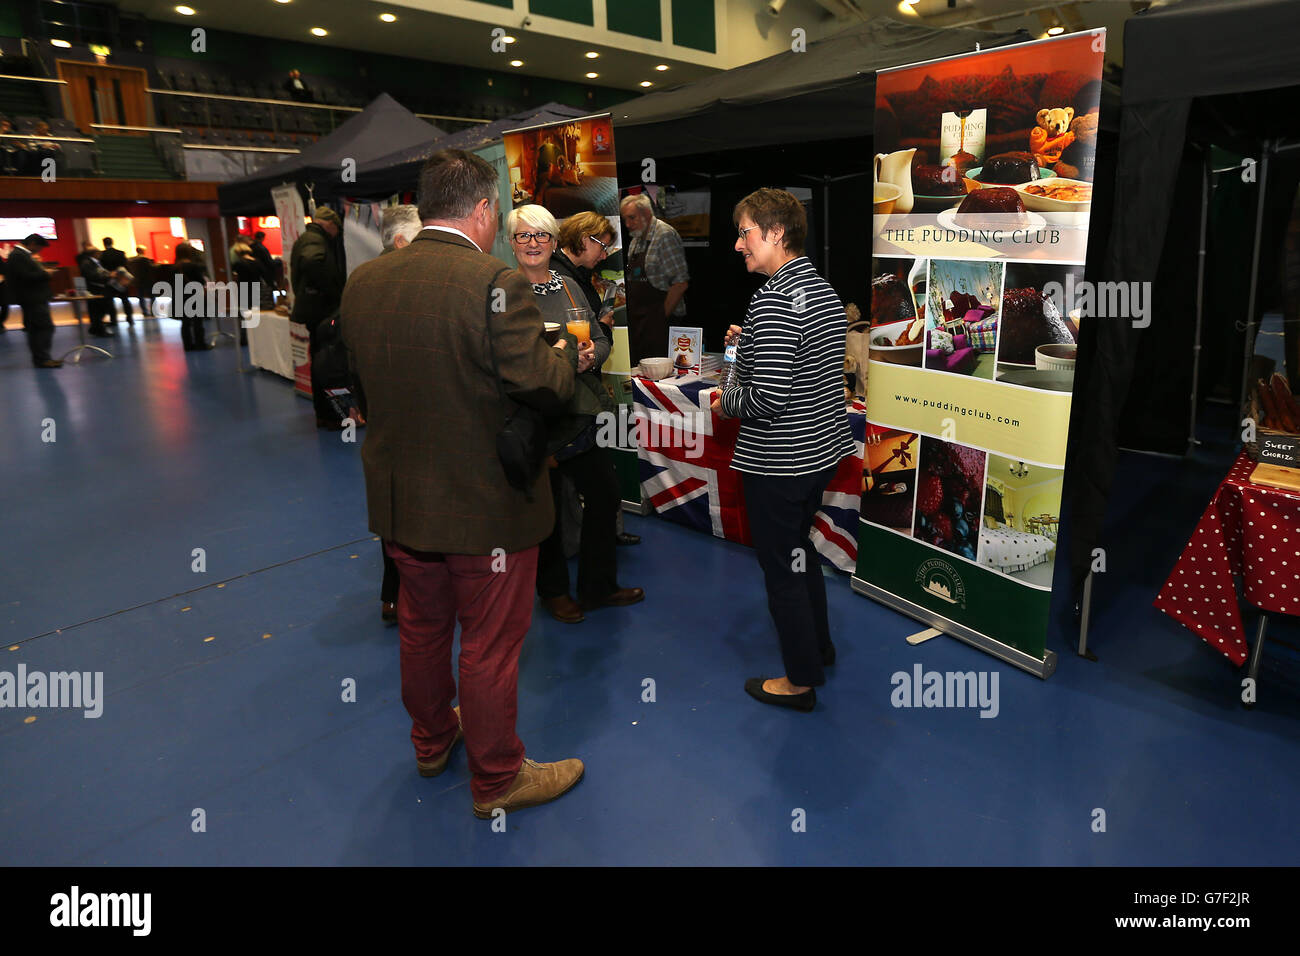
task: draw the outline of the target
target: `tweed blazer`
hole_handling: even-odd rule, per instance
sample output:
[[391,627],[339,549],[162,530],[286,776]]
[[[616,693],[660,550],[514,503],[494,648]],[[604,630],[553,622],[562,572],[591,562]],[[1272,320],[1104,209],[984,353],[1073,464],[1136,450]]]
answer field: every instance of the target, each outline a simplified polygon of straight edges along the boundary
[[458,235],[425,229],[410,245],[359,266],[348,279],[341,303],[341,327],[369,405],[362,455],[371,531],[416,551],[484,555],[502,547],[508,554],[534,546],[549,536],[555,522],[547,468],[543,468],[529,495],[509,486],[496,452],[496,434],[519,402],[551,414],[563,411],[573,393],[577,356],[548,347],[543,337],[543,322],[528,280],[511,268],[496,278],[495,287],[504,289],[504,310],[491,315],[492,341],[508,400],[501,397],[492,369],[485,316],[494,277],[505,265]]

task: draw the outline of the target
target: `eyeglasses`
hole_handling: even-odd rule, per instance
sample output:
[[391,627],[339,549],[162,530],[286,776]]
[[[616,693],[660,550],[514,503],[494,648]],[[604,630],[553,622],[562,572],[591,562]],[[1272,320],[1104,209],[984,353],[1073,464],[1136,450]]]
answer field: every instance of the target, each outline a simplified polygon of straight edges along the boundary
[[548,232],[538,232],[536,233],[523,232],[519,233],[515,233],[513,237],[514,241],[519,244],[525,244],[535,239],[540,243],[544,244],[550,241],[553,235]]
[[588,235],[587,237],[597,244],[607,255],[610,249],[610,244],[602,241],[593,235]]
[[749,227],[738,229],[738,234],[740,241],[744,241],[748,232],[758,227],[757,225]]

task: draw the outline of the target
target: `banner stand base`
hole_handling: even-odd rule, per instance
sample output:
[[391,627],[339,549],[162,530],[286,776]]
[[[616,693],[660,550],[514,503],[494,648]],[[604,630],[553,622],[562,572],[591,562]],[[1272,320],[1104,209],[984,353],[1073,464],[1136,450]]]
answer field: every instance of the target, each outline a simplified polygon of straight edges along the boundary
[[925,608],[889,592],[854,575],[851,580],[852,590],[913,618],[952,637],[962,641],[1037,677],[1046,679],[1056,671],[1057,653],[1047,650],[1044,659],[1040,660],[1026,653],[943,617]]

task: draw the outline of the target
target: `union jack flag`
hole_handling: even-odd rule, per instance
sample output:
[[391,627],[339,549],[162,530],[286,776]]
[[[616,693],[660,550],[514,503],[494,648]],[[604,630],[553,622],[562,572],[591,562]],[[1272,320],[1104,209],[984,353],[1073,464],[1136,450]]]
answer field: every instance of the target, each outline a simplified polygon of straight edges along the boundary
[[[741,473],[729,468],[740,425],[737,420],[716,418],[709,410],[708,397],[715,384],[697,379],[658,383],[633,376],[634,412],[640,444],[638,455],[642,496],[663,518],[750,546],[752,542],[745,508]],[[825,562],[850,574],[856,569],[858,528],[866,422],[864,406],[857,402],[850,408],[850,422],[857,453],[842,461],[823,498],[823,506],[815,518],[810,537]],[[702,433],[688,436],[687,428]]]

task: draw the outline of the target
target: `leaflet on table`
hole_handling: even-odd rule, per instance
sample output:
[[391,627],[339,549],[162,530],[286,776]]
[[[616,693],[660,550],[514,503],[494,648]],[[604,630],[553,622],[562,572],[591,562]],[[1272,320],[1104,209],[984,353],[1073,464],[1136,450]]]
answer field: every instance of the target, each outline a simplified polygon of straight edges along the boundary
[[1022,44],[882,72],[877,75],[871,318],[866,417],[878,431],[865,456],[854,589],[1044,677],[1055,660],[1046,649],[1079,324],[1093,313],[1074,293],[1083,286],[1105,33],[1095,32]]
[[672,326],[669,330],[667,355],[672,359],[675,373],[679,376],[690,374],[698,375],[701,371],[701,365],[703,353],[703,328],[680,327]]

